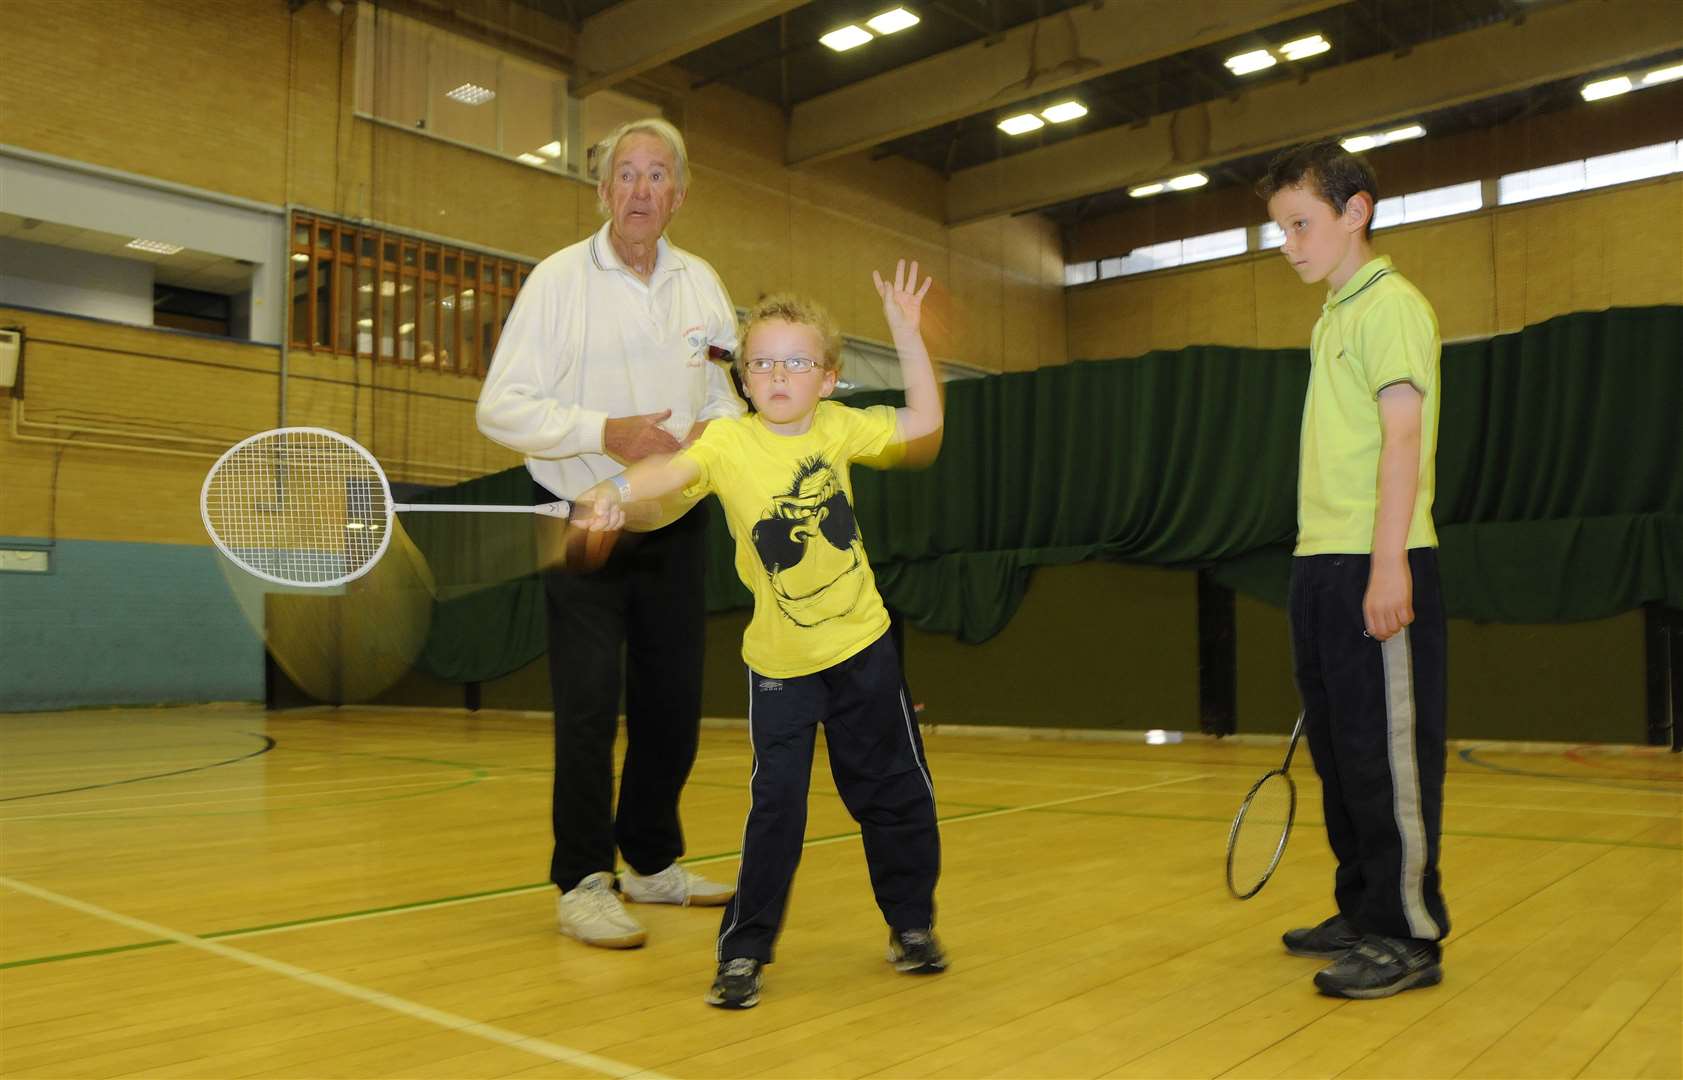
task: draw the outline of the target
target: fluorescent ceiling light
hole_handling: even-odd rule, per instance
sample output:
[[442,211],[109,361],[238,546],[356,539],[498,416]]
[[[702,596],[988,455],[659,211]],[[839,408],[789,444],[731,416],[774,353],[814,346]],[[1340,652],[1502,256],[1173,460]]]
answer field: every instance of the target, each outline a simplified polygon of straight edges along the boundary
[[467,105],[474,106],[483,104],[495,98],[495,92],[488,88],[469,82],[460,85],[446,93],[446,97]]
[[400,334],[409,334],[414,330],[415,324],[412,322],[401,323],[398,329]]
[[1157,182],[1135,187],[1129,189],[1128,194],[1135,198],[1142,198],[1158,194],[1165,190],[1164,184]]
[[[125,245],[129,248],[164,255],[172,255],[184,250],[181,246],[159,241],[140,239],[136,238]],[[308,255],[302,257],[307,260]]]
[[356,325],[360,328],[372,328],[373,324],[373,318],[365,318],[357,320]]
[[561,144],[557,139],[537,148],[537,153],[551,159],[558,158],[561,152]]
[[1040,115],[1046,119],[1055,123],[1061,123],[1071,121],[1087,114],[1088,110],[1080,101],[1070,100],[1055,105],[1043,110]]
[[920,22],[920,17],[903,7],[897,7],[867,20],[867,26],[879,34],[888,35],[908,28]]
[[1426,133],[1425,127],[1417,123],[1403,126],[1380,133],[1364,133],[1341,140],[1341,144],[1345,150],[1351,153],[1360,153],[1393,143],[1423,137]]
[[[301,252],[296,252],[291,255],[291,261],[296,262],[309,262],[309,255]],[[127,246],[133,247],[137,247],[149,242],[136,241]]]
[[541,166],[547,164],[547,159],[539,155],[531,153],[522,153],[517,156],[517,160],[528,165]]
[[1242,76],[1264,70],[1275,65],[1278,61],[1267,49],[1258,49],[1231,56],[1223,62],[1234,75]]
[[1644,86],[1654,85],[1683,78],[1683,64],[1678,64],[1651,71],[1644,75],[1642,81]]
[[1008,134],[1019,135],[1045,127],[1044,121],[1029,112],[1012,116],[998,122],[997,127]]
[[1166,185],[1172,190],[1181,191],[1200,187],[1208,183],[1208,176],[1199,171],[1171,178]]
[[873,36],[870,32],[856,25],[850,24],[820,36],[820,42],[834,51],[843,52],[871,41]]
[[1584,85],[1580,92],[1584,101],[1593,101],[1620,95],[1633,89],[1631,81],[1627,76],[1620,76],[1596,81]]
[[1319,33],[1294,40],[1278,47],[1278,52],[1286,59],[1296,61],[1324,53],[1330,50],[1330,43]]

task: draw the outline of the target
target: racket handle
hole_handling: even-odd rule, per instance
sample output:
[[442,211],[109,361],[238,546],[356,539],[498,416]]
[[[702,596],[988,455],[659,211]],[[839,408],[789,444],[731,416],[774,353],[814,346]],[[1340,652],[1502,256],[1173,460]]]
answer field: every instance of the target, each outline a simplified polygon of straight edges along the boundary
[[400,512],[472,512],[537,514],[564,519],[570,515],[571,503],[565,500],[532,505],[505,504],[392,504],[392,510]]

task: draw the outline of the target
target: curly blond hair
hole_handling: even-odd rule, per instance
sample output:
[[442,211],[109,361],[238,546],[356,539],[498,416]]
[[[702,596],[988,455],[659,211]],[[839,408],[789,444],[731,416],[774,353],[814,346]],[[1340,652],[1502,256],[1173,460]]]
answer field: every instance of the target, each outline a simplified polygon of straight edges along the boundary
[[741,345],[737,362],[740,375],[745,373],[742,368],[750,335],[758,324],[770,320],[778,320],[810,327],[818,334],[822,346],[824,367],[840,376],[842,365],[842,335],[838,325],[828,311],[814,301],[789,293],[780,293],[761,298],[746,314],[742,322]]

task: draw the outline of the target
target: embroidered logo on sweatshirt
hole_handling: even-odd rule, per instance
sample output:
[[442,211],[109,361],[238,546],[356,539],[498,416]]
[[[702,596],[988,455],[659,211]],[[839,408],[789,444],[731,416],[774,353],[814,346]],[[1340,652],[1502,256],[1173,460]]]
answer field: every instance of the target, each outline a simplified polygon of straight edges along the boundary
[[763,692],[775,691],[779,691],[783,689],[783,685],[782,681],[771,679],[761,679],[758,683],[758,689]]

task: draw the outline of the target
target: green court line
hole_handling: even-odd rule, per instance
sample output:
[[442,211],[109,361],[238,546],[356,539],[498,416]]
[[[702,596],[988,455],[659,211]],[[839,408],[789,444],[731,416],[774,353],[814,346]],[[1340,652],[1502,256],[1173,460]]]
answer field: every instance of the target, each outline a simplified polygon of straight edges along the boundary
[[[1454,829],[1443,829],[1442,835],[1455,837],[1580,844],[1614,847],[1641,848],[1683,852],[1683,845],[1641,841],[1628,841],[1579,837],[1504,833]],[[1229,817],[1184,814],[1076,809],[1062,807],[1037,808],[1028,812],[1069,814],[1080,816],[1112,817],[1228,824],[1232,821]],[[1317,829],[1325,826],[1320,821],[1298,820],[1293,828],[1314,825]],[[970,815],[960,815],[955,818],[941,820],[956,820]]]
[[[725,788],[735,790],[746,790],[746,784],[739,782],[711,782],[692,779],[685,781],[685,787]],[[940,799],[943,805],[980,811],[1004,809],[1005,808],[994,804],[971,803]],[[840,800],[839,794],[833,790],[816,789],[809,791],[809,797],[821,797]]]
[[[353,919],[401,912],[423,910],[444,905],[507,896],[549,888],[547,881],[313,917],[195,935],[208,941],[316,925],[326,925]],[[1526,835],[1465,830],[1444,830],[1443,835],[1459,837],[1679,851],[1683,846],[1653,842],[1609,840],[1578,837]],[[1022,812],[1113,818],[1122,818],[1227,824],[1227,817],[1128,811],[1083,810],[1065,807],[1025,808]],[[165,939],[2,962],[0,970],[123,953],[176,944]],[[940,817],[939,822],[946,824],[1017,807],[948,803],[954,806],[978,806],[965,813]],[[740,857],[740,849],[681,859],[680,863],[702,865]],[[814,846],[859,837],[858,829],[810,838],[802,846]],[[1320,826],[1318,822],[1303,821],[1297,824]]]
[[[176,818],[243,816],[258,814],[270,815],[379,804],[385,802],[424,797],[478,784],[490,776],[489,772],[480,770],[467,779],[421,790],[370,798],[311,803],[295,806],[278,806],[236,810],[185,811],[164,813],[98,813],[100,821],[153,821]],[[44,815],[40,820],[63,820],[67,815]],[[69,817],[93,816],[79,813]],[[31,820],[21,817],[14,820]]]
[[[326,924],[358,918],[440,906],[447,904],[485,899],[531,891],[547,887],[549,882],[542,882],[371,908],[194,935],[205,940],[223,939],[312,925]],[[5,962],[0,962],[0,970],[147,949],[176,943],[168,938],[116,946]]]

